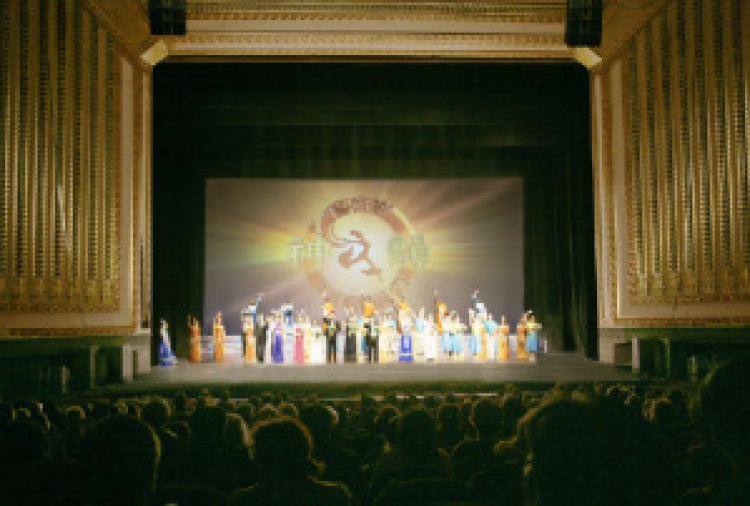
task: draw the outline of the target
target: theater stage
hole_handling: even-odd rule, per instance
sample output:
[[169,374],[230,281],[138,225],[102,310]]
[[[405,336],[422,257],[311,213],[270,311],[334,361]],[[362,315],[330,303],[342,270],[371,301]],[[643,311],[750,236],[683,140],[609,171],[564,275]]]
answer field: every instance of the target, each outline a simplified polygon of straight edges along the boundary
[[226,387],[232,390],[252,391],[278,385],[296,389],[317,386],[334,387],[345,390],[371,390],[408,386],[413,389],[470,386],[472,391],[492,388],[492,386],[510,382],[547,384],[558,382],[630,382],[641,380],[629,370],[588,360],[576,353],[551,353],[540,356],[539,362],[475,363],[440,363],[436,364],[414,363],[305,365],[245,365],[235,362],[218,364],[210,363],[197,364],[182,362],[171,368],[155,367],[150,373],[142,375],[131,383],[108,387],[104,390],[115,392],[140,392],[190,390],[205,387]]

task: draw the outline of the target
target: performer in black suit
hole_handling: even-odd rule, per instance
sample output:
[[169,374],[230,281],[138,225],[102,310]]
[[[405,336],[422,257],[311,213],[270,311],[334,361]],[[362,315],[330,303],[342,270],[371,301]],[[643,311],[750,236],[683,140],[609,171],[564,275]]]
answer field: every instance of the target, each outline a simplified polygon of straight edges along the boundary
[[363,322],[365,337],[365,344],[367,351],[368,363],[377,362],[377,339],[374,335],[373,330],[375,311],[375,307],[369,295],[363,298],[362,311]]
[[329,319],[326,327],[327,349],[327,363],[337,363],[337,336],[340,329],[340,322]]
[[256,355],[257,363],[265,363],[265,354],[268,325],[263,314],[259,314],[257,317],[257,323],[254,328],[256,344]]
[[349,310],[346,326],[345,355],[345,363],[356,363],[357,359],[356,340],[356,334],[357,322],[352,310]]

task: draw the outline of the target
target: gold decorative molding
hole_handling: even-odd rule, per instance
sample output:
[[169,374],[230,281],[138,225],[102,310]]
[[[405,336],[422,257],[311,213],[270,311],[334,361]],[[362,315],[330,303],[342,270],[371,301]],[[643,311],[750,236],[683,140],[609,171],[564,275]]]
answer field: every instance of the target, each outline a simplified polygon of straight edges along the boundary
[[157,37],[151,36],[148,19],[147,4],[143,5],[137,0],[82,0],[85,7],[97,20],[105,30],[117,40],[122,48],[134,64],[142,66],[148,65],[148,61],[142,59],[142,55],[158,41]]
[[239,35],[213,34],[193,34],[180,39],[173,39],[168,42],[170,56],[208,55],[396,55],[411,56],[420,55],[482,57],[518,57],[571,58],[570,50],[561,43],[561,37],[553,35],[458,34],[393,34],[371,33],[330,34],[322,33],[254,33]]
[[582,48],[572,48],[571,52],[574,59],[591,71],[595,71],[602,63],[602,59],[595,51],[590,48]]
[[166,44],[163,40],[158,40],[156,42],[146,49],[145,49],[141,55],[141,59],[145,62],[151,66],[156,65],[168,56],[168,48]]
[[[380,1],[368,0],[362,1],[340,0],[297,0],[293,1],[279,0],[270,0],[263,2],[251,0],[190,0],[187,5],[188,17],[204,17],[208,15],[222,15],[233,14],[242,16],[263,14],[279,16],[291,16],[324,14],[339,15],[349,13],[358,17],[375,13],[389,13],[400,17],[422,15],[444,15],[453,17],[466,15],[493,16],[506,14],[523,15],[545,13],[564,14],[566,4],[565,0],[506,0],[502,2],[483,0],[470,0],[459,2],[448,0],[440,0],[427,2],[415,1]],[[149,0],[140,0],[143,7],[147,6]]]
[[[439,1],[435,2],[343,1],[289,1],[277,0],[265,2],[226,0],[187,2],[187,35],[161,37],[170,58],[179,60],[228,56],[375,57],[422,57],[501,59],[509,58],[572,59],[572,52],[564,45],[565,0],[511,0],[503,2],[471,0],[466,2]],[[164,58],[163,46],[158,45],[139,28],[132,34],[122,38],[138,49],[142,59],[151,64]],[[105,19],[114,20],[118,12],[108,0],[88,0]],[[134,15],[133,0],[126,0],[127,6],[119,8],[125,17]],[[148,2],[140,0],[140,12],[146,15]]]
[[129,326],[118,326],[106,327],[97,326],[93,327],[69,327],[19,328],[0,328],[0,344],[4,338],[25,337],[27,338],[38,337],[61,337],[59,338],[74,337],[105,336],[125,336],[133,334],[133,328]]
[[632,40],[635,35],[658,13],[672,0],[609,0],[604,3],[602,26],[602,44],[597,48],[592,48],[603,60],[607,61],[617,56]]

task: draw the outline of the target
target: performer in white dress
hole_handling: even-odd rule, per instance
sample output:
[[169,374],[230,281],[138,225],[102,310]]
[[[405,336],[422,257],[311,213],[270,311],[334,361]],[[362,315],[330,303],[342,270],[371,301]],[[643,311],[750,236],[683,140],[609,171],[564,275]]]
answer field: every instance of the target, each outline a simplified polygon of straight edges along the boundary
[[423,341],[424,358],[426,362],[435,362],[437,358],[437,336],[432,314],[431,313],[425,322],[425,327]]
[[497,341],[496,334],[497,324],[494,320],[493,315],[490,313],[485,321],[486,348],[486,360],[491,361],[495,361],[497,357]]

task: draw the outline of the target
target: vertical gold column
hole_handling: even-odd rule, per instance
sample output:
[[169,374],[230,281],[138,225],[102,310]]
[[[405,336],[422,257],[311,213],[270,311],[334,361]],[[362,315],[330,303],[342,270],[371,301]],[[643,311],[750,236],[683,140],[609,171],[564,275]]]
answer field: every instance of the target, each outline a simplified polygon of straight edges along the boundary
[[656,66],[654,48],[654,32],[652,24],[645,26],[642,53],[644,82],[639,91],[642,95],[641,103],[642,109],[643,140],[644,162],[644,198],[643,205],[646,211],[646,241],[648,245],[649,259],[647,266],[648,280],[648,295],[653,296],[661,295],[663,287],[662,254],[662,242],[661,225],[659,218],[658,182],[659,178],[658,161],[656,147],[656,111],[655,96]]
[[44,256],[46,269],[45,274],[45,294],[48,301],[57,302],[58,289],[56,274],[57,269],[55,252],[57,248],[56,242],[57,232],[57,218],[55,202],[56,188],[56,169],[58,161],[57,150],[57,139],[56,135],[59,111],[57,107],[58,101],[58,16],[58,0],[46,3],[47,15],[47,41],[46,54],[48,69],[48,105],[45,112],[46,119],[45,140],[45,148],[47,164],[46,192],[45,196],[46,208],[45,247]]
[[670,78],[668,84],[668,90],[671,109],[668,118],[670,125],[671,162],[668,168],[672,171],[669,191],[672,196],[672,213],[669,231],[673,241],[670,253],[672,261],[670,295],[676,296],[684,292],[685,285],[684,280],[685,265],[684,258],[684,242],[685,232],[682,228],[683,218],[683,198],[681,190],[681,182],[684,178],[684,161],[682,157],[681,143],[682,121],[680,76],[680,50],[678,41],[680,34],[678,23],[678,2],[673,2],[667,5],[665,42],[669,47],[670,58],[668,62]]
[[683,293],[690,295],[696,295],[698,288],[698,281],[696,271],[696,258],[695,183],[695,162],[691,145],[691,141],[694,135],[691,113],[693,106],[694,51],[692,33],[688,28],[693,26],[692,13],[692,3],[682,0],[677,3],[678,12],[677,31],[678,54],[676,59],[679,65],[680,125],[680,164],[682,168],[680,189],[682,217],[681,228],[681,234],[683,241],[681,250],[683,270]]
[[709,140],[707,117],[707,108],[708,98],[706,86],[706,55],[708,51],[706,43],[705,25],[707,21],[705,14],[706,9],[702,0],[694,0],[694,6],[693,15],[694,27],[695,72],[694,76],[695,94],[694,98],[693,121],[696,128],[696,136],[690,141],[694,149],[694,159],[696,163],[696,197],[697,201],[696,210],[698,222],[698,264],[700,291],[707,294],[713,294],[715,285],[713,266],[714,262],[712,244],[713,229],[710,215],[711,201],[710,159],[708,150]]
[[63,277],[63,292],[69,305],[78,302],[77,282],[76,278],[77,270],[75,250],[77,246],[74,241],[76,222],[74,222],[74,173],[76,169],[77,157],[74,153],[78,149],[76,135],[76,116],[77,112],[75,108],[77,101],[76,81],[77,69],[75,58],[76,50],[77,13],[75,0],[65,0],[65,41],[64,64],[62,68],[65,78],[63,86],[63,99],[61,105],[63,109],[63,120],[64,128],[62,133],[63,147],[62,152],[63,162],[62,166],[63,216],[62,222],[63,232],[62,236],[63,240],[62,244],[64,253],[61,257]]
[[739,177],[740,183],[740,194],[744,200],[741,216],[742,221],[741,276],[744,294],[750,293],[750,196],[750,146],[750,6],[747,1],[735,0],[738,4],[739,18],[737,22],[741,24],[737,29],[737,37],[741,42],[741,62],[742,68],[738,70],[738,76],[742,79],[738,84],[738,94],[742,105],[738,113],[742,127],[739,134],[743,140],[744,148],[740,153],[741,160]]
[[143,100],[144,104],[143,121],[144,167],[144,191],[143,198],[145,202],[144,208],[145,212],[143,217],[145,228],[144,234],[143,291],[144,296],[142,301],[141,324],[144,328],[152,325],[151,307],[152,251],[152,236],[151,232],[152,216],[152,101],[152,75],[150,71],[145,71],[143,79]]
[[[727,119],[727,139],[728,149],[727,156],[732,204],[731,209],[732,223],[730,236],[731,244],[731,254],[736,290],[746,294],[750,293],[747,276],[747,268],[750,263],[750,258],[745,261],[743,253],[744,243],[750,235],[750,210],[748,210],[748,193],[750,189],[746,184],[745,177],[748,162],[746,147],[748,143],[745,113],[747,106],[744,97],[746,85],[743,76],[743,68],[748,62],[743,60],[743,41],[741,0],[731,0],[724,12],[725,39],[724,46],[730,49],[726,59],[727,93],[728,110]],[[743,33],[746,40],[750,34],[750,30]]]
[[48,183],[47,179],[49,172],[47,148],[48,144],[49,90],[49,61],[47,51],[49,41],[48,34],[48,5],[40,3],[37,7],[37,21],[35,25],[37,45],[35,49],[37,64],[37,95],[34,103],[35,111],[35,117],[34,168],[33,172],[34,182],[34,213],[33,230],[34,246],[32,254],[34,259],[33,280],[33,296],[36,302],[46,302],[47,264],[45,258],[47,247],[47,237],[46,228],[48,224],[47,215]]
[[80,83],[77,91],[80,97],[77,131],[79,146],[79,177],[74,189],[80,199],[78,208],[75,212],[79,221],[77,228],[78,232],[77,249],[80,253],[77,264],[79,269],[78,278],[83,303],[89,303],[93,296],[92,290],[89,284],[89,274],[88,270],[90,258],[89,230],[90,208],[89,204],[93,190],[90,186],[90,167],[91,149],[90,145],[91,97],[91,39],[90,16],[79,7],[78,19],[80,34],[80,47],[77,57],[80,63],[78,81]]
[[113,267],[114,259],[118,250],[115,234],[115,211],[119,206],[119,202],[114,193],[117,187],[119,178],[119,164],[115,155],[119,137],[116,136],[116,124],[118,120],[116,112],[116,90],[120,85],[116,70],[119,66],[114,41],[108,34],[105,38],[106,47],[104,64],[105,70],[106,89],[105,102],[105,141],[104,164],[106,176],[104,180],[103,221],[104,232],[103,239],[103,268],[102,275],[105,285],[104,300],[111,304],[119,292]]
[[98,41],[96,24],[88,11],[84,11],[85,27],[89,45],[86,52],[89,64],[85,69],[85,87],[87,88],[88,108],[84,132],[88,142],[88,157],[86,183],[88,192],[86,206],[87,211],[86,228],[86,241],[87,253],[85,258],[86,268],[86,295],[88,304],[96,304],[100,290],[98,270],[99,262],[99,248],[98,211],[100,184],[100,151],[99,122],[100,120],[98,102],[100,87],[98,68]]
[[140,310],[142,286],[142,268],[141,257],[142,247],[141,224],[142,217],[141,208],[142,199],[143,151],[142,137],[143,133],[143,71],[139,66],[133,65],[132,95],[133,99],[131,112],[133,129],[132,136],[132,171],[131,175],[132,195],[132,235],[133,281],[133,311],[134,323],[139,324],[136,320],[140,318]]
[[19,97],[18,118],[18,134],[16,192],[16,222],[15,226],[16,258],[15,270],[18,282],[18,298],[20,299],[26,295],[26,285],[25,279],[28,271],[28,257],[27,253],[28,233],[27,167],[28,159],[28,74],[27,70],[28,60],[28,12],[27,5],[23,1],[19,5],[19,62],[18,93]]
[[634,175],[632,202],[635,208],[639,239],[638,249],[640,260],[640,264],[638,280],[638,294],[646,297],[649,293],[649,281],[651,250],[648,240],[650,236],[648,199],[648,159],[646,135],[648,127],[648,123],[644,117],[647,109],[645,83],[645,37],[642,31],[634,42],[632,90],[632,97],[633,103],[631,121],[633,126],[631,140],[635,148],[632,164]]
[[9,168],[10,172],[9,224],[8,273],[10,286],[8,292],[10,302],[17,302],[21,294],[19,253],[21,226],[21,204],[19,184],[21,172],[20,168],[22,140],[20,128],[20,120],[22,113],[21,86],[21,11],[20,0],[10,0],[10,20],[11,24],[10,39],[9,85],[11,98],[9,103],[10,125],[10,143],[11,147]]
[[668,107],[662,90],[665,83],[664,68],[664,60],[666,56],[663,51],[665,41],[663,37],[662,24],[665,15],[663,11],[652,21],[648,30],[651,34],[651,46],[646,58],[650,58],[649,123],[649,151],[652,163],[651,204],[654,208],[652,212],[652,221],[655,233],[652,239],[658,258],[654,263],[655,285],[653,295],[661,296],[665,293],[669,278],[668,254],[670,247],[670,240],[668,226],[668,198],[666,174],[668,169],[667,160],[669,156],[667,135]]
[[733,280],[731,274],[731,249],[729,236],[731,229],[730,204],[730,194],[728,186],[727,153],[726,101],[725,49],[723,31],[723,14],[725,2],[711,2],[710,23],[705,24],[710,32],[710,48],[707,77],[709,92],[709,103],[712,171],[713,177],[712,213],[714,233],[715,265],[718,293],[729,293],[733,291]]
[[97,110],[96,118],[97,156],[97,162],[93,169],[100,175],[95,182],[96,191],[95,220],[95,227],[97,238],[96,248],[97,252],[96,265],[96,285],[99,301],[108,301],[108,297],[104,296],[109,292],[109,282],[105,275],[106,245],[107,233],[106,208],[108,204],[106,200],[106,188],[111,169],[107,164],[106,151],[108,140],[106,134],[106,89],[108,84],[106,78],[107,50],[105,33],[102,28],[95,26],[93,36],[97,37],[96,53],[97,63],[96,68],[98,85],[95,89],[97,94],[96,106]]
[[11,110],[12,102],[10,73],[11,65],[11,32],[13,25],[11,18],[11,2],[3,2],[0,7],[0,115],[2,139],[0,141],[2,152],[0,156],[0,295],[0,301],[4,302],[8,288],[7,284],[9,273],[9,251],[11,239],[9,232],[10,209],[11,159],[11,133],[12,129],[11,120]]
[[109,209],[111,225],[109,231],[109,242],[111,251],[110,258],[110,276],[113,281],[112,287],[113,291],[113,303],[120,303],[120,288],[119,283],[123,282],[120,277],[120,258],[122,254],[119,244],[120,238],[119,234],[120,228],[120,209],[123,204],[121,200],[122,162],[121,151],[122,99],[122,90],[121,63],[117,47],[113,44],[110,56],[112,91],[111,97],[112,105],[112,122],[110,136],[110,163],[113,170],[111,181],[111,197],[112,203]]

